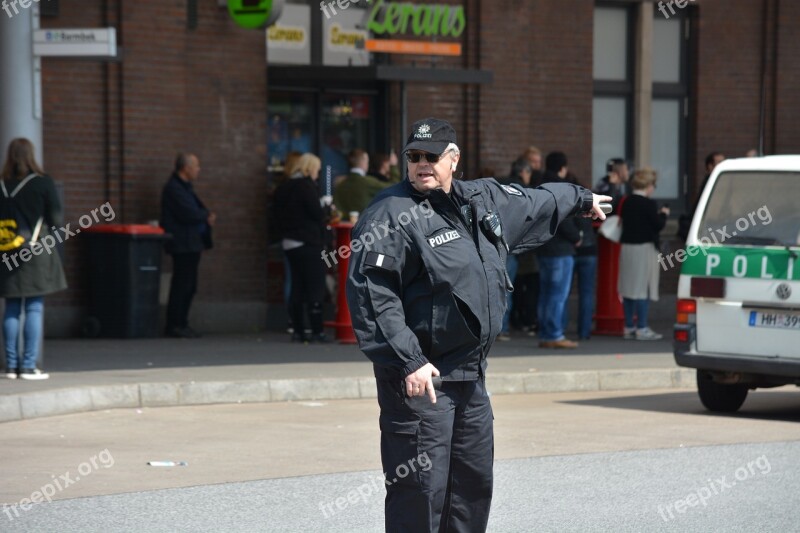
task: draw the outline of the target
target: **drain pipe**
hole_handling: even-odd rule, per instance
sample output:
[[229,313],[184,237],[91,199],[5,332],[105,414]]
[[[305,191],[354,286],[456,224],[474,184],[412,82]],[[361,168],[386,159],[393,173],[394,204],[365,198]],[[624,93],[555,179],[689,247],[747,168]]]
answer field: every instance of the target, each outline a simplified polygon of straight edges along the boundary
[[758,151],[760,156],[764,156],[765,142],[766,101],[766,92],[767,90],[766,83],[768,56],[768,40],[769,0],[763,0],[762,29],[762,51],[761,74],[760,116],[759,119],[759,146]]

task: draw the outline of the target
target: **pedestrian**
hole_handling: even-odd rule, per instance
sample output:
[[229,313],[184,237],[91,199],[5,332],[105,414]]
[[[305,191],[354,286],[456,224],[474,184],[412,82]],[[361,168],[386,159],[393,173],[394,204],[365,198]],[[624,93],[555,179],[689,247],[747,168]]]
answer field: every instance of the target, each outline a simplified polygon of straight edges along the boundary
[[598,181],[593,190],[597,194],[607,195],[612,197],[612,213],[617,214],[619,203],[623,196],[629,194],[629,168],[625,159],[618,157],[607,160],[606,166],[606,175]]
[[[501,182],[507,185],[515,185],[521,188],[530,187],[533,170],[530,164],[526,159],[520,158],[512,163],[511,171],[508,177]],[[511,291],[507,293],[506,311],[503,318],[501,333],[498,335],[497,340],[502,341],[510,341],[510,323],[515,291]],[[515,285],[519,264],[518,255],[508,254],[506,261],[506,269],[511,283]]]
[[189,153],[182,153],[177,156],[173,172],[162,191],[161,225],[172,238],[165,242],[165,250],[172,256],[173,270],[167,312],[166,336],[181,338],[199,338],[201,334],[189,326],[188,318],[192,301],[198,286],[198,272],[202,251],[212,248],[212,229],[216,220],[216,214],[208,210],[194,191],[193,183],[197,181],[201,170],[199,160],[196,155]]
[[520,159],[526,159],[532,168],[531,187],[536,187],[541,184],[543,175],[542,169],[543,165],[542,151],[537,147],[532,145],[525,150],[520,157]]
[[[283,290],[284,300],[288,317],[287,324],[287,331],[290,335],[294,333],[294,329],[291,318],[291,309],[290,305],[291,299],[291,271],[288,258],[284,252],[283,266],[284,264],[284,286]],[[282,178],[278,186],[288,180],[295,171],[302,155],[300,152],[292,151],[287,155],[284,167]],[[277,235],[280,224],[280,220],[272,219]],[[274,204],[274,191],[273,194],[273,203],[271,211],[274,215],[277,211]]]
[[[598,251],[596,234],[591,220],[584,218],[576,218],[575,222],[579,231],[580,239],[576,246],[576,254],[574,260],[574,276],[572,282],[577,277],[578,298],[577,327],[578,340],[588,340],[591,336],[597,278],[597,257]],[[567,329],[569,318],[569,305],[567,301],[564,311],[564,330]],[[566,178],[569,183],[579,184],[577,177],[570,172]]]
[[650,198],[656,187],[657,174],[654,170],[647,168],[636,171],[631,181],[633,192],[625,201],[621,210],[622,228],[619,276],[618,281],[619,292],[623,299],[624,322],[624,338],[628,340],[658,340],[663,337],[648,327],[649,300],[657,301],[659,297],[659,274],[658,257],[660,248],[659,233],[664,227],[670,211],[666,206],[659,209],[655,200]]
[[[292,342],[328,342],[323,327],[323,302],[325,294],[325,269],[322,256],[326,219],[317,184],[322,163],[317,156],[307,153],[302,155],[289,180],[285,182],[276,190],[275,197],[276,218],[282,238],[282,247],[288,260],[291,274],[290,311],[293,327]],[[311,330],[311,339],[305,336],[306,314]]]
[[369,166],[369,156],[364,150],[356,149],[349,154],[348,159],[351,166],[349,175],[335,187],[333,203],[342,214],[342,220],[349,221],[351,213],[358,213],[364,210],[379,192],[391,185],[367,174]]
[[[517,254],[517,270],[514,285],[510,320],[511,326],[516,327],[529,336],[535,336],[538,328],[538,321],[537,314],[539,287],[539,266],[535,249]],[[520,164],[523,160],[527,162],[532,170],[529,178],[524,178],[518,185],[529,188],[534,188],[542,183],[542,153],[536,146],[529,146],[516,161]]]
[[[573,349],[578,348],[578,343],[567,339],[564,334],[564,316],[573,274],[576,249],[582,238],[575,218],[570,218],[560,224],[554,236],[536,251],[539,263],[540,287],[538,306],[540,348]],[[552,152],[546,156],[543,183],[567,183],[568,163],[566,155],[562,152]]]
[[396,153],[393,150],[390,154],[382,153],[377,153],[370,157],[370,167],[369,175],[376,178],[381,182],[394,184],[400,181],[399,161]]
[[466,181],[453,179],[460,157],[455,131],[447,121],[430,118],[415,122],[403,151],[408,163],[407,178],[378,195],[354,227],[347,294],[354,330],[361,349],[373,363],[380,411],[382,465],[386,476],[385,525],[386,531],[485,531],[488,521],[493,485],[493,417],[485,382],[486,357],[500,329],[506,305],[505,292],[510,288],[505,271],[506,254],[536,247],[551,238],[556,227],[566,218],[581,212],[603,218],[597,203],[605,199],[572,184],[545,185],[540,189],[522,189],[489,179]]
[[[52,178],[46,175],[36,160],[33,142],[24,138],[16,138],[10,142],[0,180],[4,204],[11,206],[16,214],[13,219],[4,217],[0,222],[3,231],[0,241],[5,267],[0,267],[0,297],[5,298],[3,330],[6,359],[6,379],[44,380],[49,378],[49,374],[42,372],[37,366],[43,330],[44,296],[66,289],[67,284],[59,253],[50,249],[43,253],[41,242],[49,237],[53,241],[52,229],[63,225],[61,204]],[[7,257],[21,256],[26,252],[29,260],[7,262]],[[31,230],[24,245],[19,242],[23,235],[22,224]],[[18,345],[21,330],[23,346]]]
[[700,198],[716,166],[726,159],[724,154],[718,151],[715,151],[708,154],[705,159],[705,168],[706,172],[697,197],[689,211],[679,217],[677,234],[681,240],[686,241],[694,215],[700,202]]

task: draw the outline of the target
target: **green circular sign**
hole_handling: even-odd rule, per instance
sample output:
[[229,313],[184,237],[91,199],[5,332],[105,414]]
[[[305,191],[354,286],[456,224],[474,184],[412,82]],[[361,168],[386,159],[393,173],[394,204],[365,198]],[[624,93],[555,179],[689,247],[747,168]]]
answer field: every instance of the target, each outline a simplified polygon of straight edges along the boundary
[[228,0],[228,9],[231,16],[238,25],[244,28],[251,29],[256,29],[265,27],[270,18],[272,8],[273,0]]

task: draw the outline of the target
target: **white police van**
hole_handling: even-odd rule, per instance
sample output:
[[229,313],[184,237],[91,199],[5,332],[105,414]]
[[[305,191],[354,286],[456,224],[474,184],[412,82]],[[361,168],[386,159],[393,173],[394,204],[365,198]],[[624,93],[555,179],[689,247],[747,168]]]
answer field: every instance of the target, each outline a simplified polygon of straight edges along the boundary
[[800,240],[800,156],[769,156],[771,157],[727,160],[717,166],[702,193],[689,232],[685,253],[674,259],[683,261],[678,291],[677,317],[674,335],[674,356],[678,365],[697,369],[698,392],[703,405],[711,411],[731,412],[739,410],[750,389],[796,384],[800,386]]

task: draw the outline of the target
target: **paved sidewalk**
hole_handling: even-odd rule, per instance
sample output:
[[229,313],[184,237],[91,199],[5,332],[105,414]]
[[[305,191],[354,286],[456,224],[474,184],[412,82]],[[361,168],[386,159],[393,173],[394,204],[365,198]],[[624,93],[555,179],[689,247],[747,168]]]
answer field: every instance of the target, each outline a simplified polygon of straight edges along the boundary
[[[201,339],[51,340],[46,341],[45,369],[52,375],[49,380],[37,382],[0,379],[0,422],[102,409],[246,402],[367,398],[376,397],[371,365],[355,346],[337,345],[299,345],[288,342],[288,335],[266,333],[257,335],[207,336]],[[520,335],[507,342],[497,342],[491,352],[487,379],[490,391],[495,394],[694,387],[694,372],[688,369],[679,369],[673,362],[670,341],[645,342],[625,341],[618,338],[596,337],[582,344],[580,349],[568,352],[539,349],[537,339]],[[668,325],[659,329],[669,336]]]

